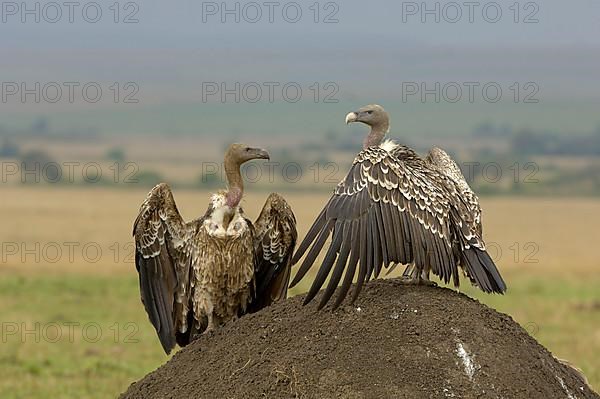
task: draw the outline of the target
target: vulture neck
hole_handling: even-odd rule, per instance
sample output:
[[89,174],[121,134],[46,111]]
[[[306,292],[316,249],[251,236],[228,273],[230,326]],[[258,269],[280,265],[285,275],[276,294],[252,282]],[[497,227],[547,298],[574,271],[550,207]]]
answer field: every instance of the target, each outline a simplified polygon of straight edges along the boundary
[[238,206],[242,198],[243,194],[243,182],[240,171],[240,165],[237,161],[227,158],[226,157],[224,164],[226,174],[228,183],[228,190],[226,194],[226,203],[230,208],[234,208]]
[[379,146],[386,134],[389,130],[389,121],[385,121],[379,124],[371,126],[371,130],[364,140],[363,144],[363,148],[365,149],[372,146]]

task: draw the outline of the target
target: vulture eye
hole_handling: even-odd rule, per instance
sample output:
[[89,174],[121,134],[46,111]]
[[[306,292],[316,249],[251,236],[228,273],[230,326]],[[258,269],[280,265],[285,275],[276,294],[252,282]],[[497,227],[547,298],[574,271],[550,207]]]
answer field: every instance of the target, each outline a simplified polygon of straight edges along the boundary
[[246,151],[248,152],[252,149],[250,147],[246,147],[245,150]]
[[371,110],[367,111],[367,115],[368,113],[369,115],[373,113],[373,112],[374,111]]

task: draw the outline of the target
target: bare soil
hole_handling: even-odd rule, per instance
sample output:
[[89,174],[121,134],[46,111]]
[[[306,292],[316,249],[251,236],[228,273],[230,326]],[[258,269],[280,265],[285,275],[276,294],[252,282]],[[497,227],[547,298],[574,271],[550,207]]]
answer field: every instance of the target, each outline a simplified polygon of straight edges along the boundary
[[211,336],[204,336],[176,354],[170,361],[131,386],[120,398],[126,399],[177,398],[237,399],[248,398],[349,398],[353,399],[410,398],[566,398],[600,398],[582,380],[573,369],[560,363],[509,316],[497,312],[462,294],[443,288],[405,286],[397,280],[379,280],[366,285],[355,304],[343,306],[334,312],[327,310],[317,312],[315,302],[303,307],[302,296],[292,298],[255,314],[246,316],[225,326]]

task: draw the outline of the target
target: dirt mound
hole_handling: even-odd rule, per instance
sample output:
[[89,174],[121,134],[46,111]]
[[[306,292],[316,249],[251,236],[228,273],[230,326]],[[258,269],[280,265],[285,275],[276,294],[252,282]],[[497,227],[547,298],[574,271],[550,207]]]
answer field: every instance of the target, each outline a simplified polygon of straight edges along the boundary
[[572,369],[561,364],[510,317],[499,313],[463,295],[447,289],[404,286],[397,279],[371,282],[354,305],[343,307],[336,311],[315,311],[316,303],[301,307],[302,297],[296,297],[229,324],[212,336],[205,336],[180,351],[167,363],[130,387],[120,398],[237,398],[508,398],[600,398],[592,392]]

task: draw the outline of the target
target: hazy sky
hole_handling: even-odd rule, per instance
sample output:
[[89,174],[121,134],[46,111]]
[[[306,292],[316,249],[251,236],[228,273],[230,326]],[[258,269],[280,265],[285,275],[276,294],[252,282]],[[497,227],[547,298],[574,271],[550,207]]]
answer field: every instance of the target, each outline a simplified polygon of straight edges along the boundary
[[[0,28],[0,47],[5,48],[175,48],[211,48],[215,46],[262,49],[271,47],[310,48],[356,46],[357,55],[370,47],[391,46],[514,46],[600,46],[600,2],[593,0],[545,0],[536,2],[504,0],[496,2],[485,1],[427,2],[343,0],[334,2],[309,0],[305,1],[205,2],[192,0],[180,1],[120,1],[118,16],[112,0],[98,2],[78,1],[71,7],[64,6],[61,0],[59,9],[48,2],[18,2],[3,1]],[[39,10],[29,13],[25,10],[34,10],[37,3]],[[239,11],[227,14],[225,10],[235,10]],[[98,9],[103,14],[96,18]]]
[[[577,122],[575,129],[588,129],[600,123],[600,118],[593,110],[600,102],[600,0],[497,1],[418,2],[349,0],[339,1],[216,1],[125,1],[104,0],[95,2],[86,1],[64,2],[2,1],[0,20],[0,72],[3,82],[28,84],[54,82],[99,82],[106,101],[114,94],[113,83],[118,81],[120,101],[129,92],[122,86],[133,81],[138,89],[136,110],[157,105],[192,104],[201,102],[205,82],[298,82],[304,90],[303,101],[310,95],[313,82],[319,83],[321,98],[332,91],[322,89],[329,81],[336,84],[336,99],[351,104],[375,101],[402,104],[403,86],[406,82],[434,83],[494,82],[501,86],[504,96],[498,105],[480,101],[477,108],[462,100],[460,115],[472,115],[472,121],[457,127],[460,131],[488,119],[509,123],[519,115],[516,123],[567,128]],[[116,108],[127,114],[133,106],[107,101],[92,104],[80,101],[59,104],[22,102],[17,94],[0,104],[0,114],[7,125],[16,114],[33,118],[40,113]],[[409,104],[420,109],[421,118],[413,124],[426,130],[440,108],[430,100],[421,106],[415,94]],[[537,105],[521,104],[524,96],[534,91],[539,101]],[[510,103],[514,83],[519,83],[519,103]],[[446,104],[445,113],[451,113],[455,104]],[[534,90],[523,89],[530,81],[534,83]],[[113,116],[97,116],[101,122]]]

